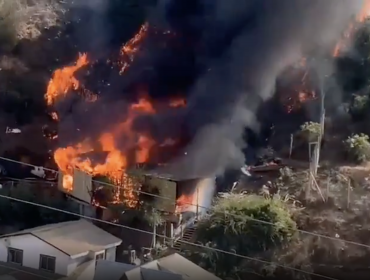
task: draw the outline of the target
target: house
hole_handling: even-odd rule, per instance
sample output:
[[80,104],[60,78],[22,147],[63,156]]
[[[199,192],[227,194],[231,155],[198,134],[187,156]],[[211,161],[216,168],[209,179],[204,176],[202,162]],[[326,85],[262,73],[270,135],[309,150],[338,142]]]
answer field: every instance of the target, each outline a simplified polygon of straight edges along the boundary
[[142,265],[138,266],[121,263],[112,262],[107,260],[98,260],[96,266],[94,280],[103,280],[107,279],[114,280],[196,280],[200,279],[209,280],[221,280],[221,279],[180,255],[176,253],[170,255],[157,260],[152,261]]
[[116,257],[116,248],[120,245],[122,241],[114,236],[103,230],[86,220],[82,219],[79,220],[47,225],[0,236],[0,276],[1,274],[1,267],[14,268],[24,271],[31,271],[35,275],[48,274],[49,279],[61,278],[63,276],[71,276],[85,273],[87,268],[92,277],[97,259],[105,259],[111,261],[115,261]]

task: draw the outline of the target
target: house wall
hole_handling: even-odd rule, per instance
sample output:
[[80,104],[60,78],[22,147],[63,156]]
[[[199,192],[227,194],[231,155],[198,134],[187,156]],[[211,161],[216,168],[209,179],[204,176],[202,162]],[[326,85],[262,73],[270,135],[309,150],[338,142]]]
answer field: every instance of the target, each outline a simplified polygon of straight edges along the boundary
[[76,278],[76,280],[85,280],[94,279],[96,264],[96,262],[92,260],[83,265],[82,270]]
[[[68,270],[68,275],[71,275],[77,268],[79,266],[84,263],[88,262],[92,260],[95,260],[96,256],[104,252],[105,250],[105,259],[111,261],[115,261],[116,259],[116,251],[117,247],[113,247],[108,249],[96,252],[94,252],[90,251],[87,255],[79,257],[75,259],[71,259],[68,265],[67,272]],[[94,265],[95,267],[95,262],[92,262],[94,263],[89,266]]]
[[116,252],[117,247],[113,247],[106,250],[106,255],[105,259],[109,261],[116,261]]
[[[40,254],[55,257],[56,259],[56,268],[55,273],[66,276],[69,276],[82,264],[95,259],[97,254],[104,252],[104,250],[100,252],[90,252],[84,256],[73,259],[69,256],[31,234],[25,234],[23,235],[6,237],[0,239],[0,261],[7,262],[8,258],[8,247],[23,250],[23,266],[35,269],[39,269],[40,259]],[[116,247],[105,249],[105,259],[112,261],[116,260]],[[96,265],[94,261],[92,265]]]
[[76,269],[78,266],[88,261],[93,259],[95,257],[93,256],[86,255],[74,259],[70,259],[70,260],[67,265],[67,275],[71,275]]
[[8,256],[8,247],[23,250],[23,266],[32,268],[39,269],[40,259],[40,254],[56,257],[56,269],[55,273],[62,275],[68,275],[68,270],[67,268],[70,261],[70,257],[62,252],[41,240],[30,234],[23,234],[25,235],[13,236],[0,239],[0,261],[7,262]]

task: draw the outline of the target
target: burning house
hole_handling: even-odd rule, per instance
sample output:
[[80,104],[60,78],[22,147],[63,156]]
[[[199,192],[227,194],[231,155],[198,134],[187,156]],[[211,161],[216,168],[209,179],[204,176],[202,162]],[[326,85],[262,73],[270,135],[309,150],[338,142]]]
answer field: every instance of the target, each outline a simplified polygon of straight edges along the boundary
[[159,174],[155,172],[148,172],[144,174],[145,179],[143,184],[149,186],[150,189],[156,189],[155,208],[163,211],[167,213],[176,215],[181,214],[187,216],[200,216],[204,214],[210,206],[215,192],[215,178],[211,177],[194,178],[178,177],[168,174]]
[[[153,13],[121,47],[107,46],[107,51],[99,54],[83,52],[75,54],[75,61],[65,61],[54,70],[45,88],[44,100],[48,115],[48,122],[43,131],[52,152],[51,157],[56,169],[59,169],[58,185],[60,190],[86,203],[106,207],[123,203],[128,207],[134,207],[141,201],[138,190],[156,194],[167,199],[155,198],[156,208],[168,213],[198,213],[210,203],[214,187],[213,179],[203,178],[202,174],[222,175],[228,168],[240,168],[246,161],[245,143],[249,141],[251,133],[260,134],[254,142],[263,142],[274,133],[290,137],[285,125],[279,127],[277,123],[299,125],[310,118],[310,109],[317,107],[320,95],[316,81],[312,81],[306,57],[307,51],[317,46],[330,54],[338,38],[359,8],[362,1],[349,1],[340,5],[335,0],[317,1],[297,0],[293,6],[289,0],[271,1],[260,5],[260,1],[247,1],[241,5],[226,1],[170,1],[165,5],[160,1]],[[132,176],[130,171],[136,164],[148,164],[173,165],[177,176],[145,171],[138,176]],[[287,143],[285,138],[278,145]],[[109,183],[118,186],[108,188]],[[275,133],[270,129],[275,124]]]
[[[92,176],[75,168],[72,176],[64,174],[60,171],[58,178],[58,188],[81,203],[90,204],[96,207],[108,208],[113,205],[122,204],[126,206],[134,208],[139,203],[145,202],[151,204],[153,208],[161,212],[169,221],[180,222],[180,217],[188,217],[185,219],[192,219],[200,216],[206,213],[211,204],[215,190],[215,178],[185,178],[177,177],[167,174],[159,174],[154,172],[139,170],[131,171],[122,174],[122,179],[117,186],[101,181],[93,180]],[[66,181],[72,182],[71,188],[65,189]],[[135,198],[131,195],[135,193]]]

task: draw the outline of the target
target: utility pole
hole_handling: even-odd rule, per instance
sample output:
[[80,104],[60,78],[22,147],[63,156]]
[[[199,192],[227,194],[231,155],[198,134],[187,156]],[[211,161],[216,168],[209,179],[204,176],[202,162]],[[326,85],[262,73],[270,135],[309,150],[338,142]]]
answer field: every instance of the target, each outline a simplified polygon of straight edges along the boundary
[[319,92],[320,94],[320,128],[319,135],[317,141],[317,143],[314,150],[312,171],[314,176],[316,177],[319,164],[320,155],[322,140],[324,135],[325,117],[325,94],[324,81],[325,77],[321,77],[321,75],[320,74],[318,78],[320,86]]

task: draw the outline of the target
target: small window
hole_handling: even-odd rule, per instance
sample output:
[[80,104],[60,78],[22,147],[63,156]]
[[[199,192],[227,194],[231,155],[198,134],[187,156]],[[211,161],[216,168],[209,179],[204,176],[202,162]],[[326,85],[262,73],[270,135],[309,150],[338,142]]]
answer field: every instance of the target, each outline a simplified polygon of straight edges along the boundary
[[96,255],[95,259],[98,260],[105,259],[105,252],[101,253],[100,253]]
[[16,249],[12,248],[8,248],[8,261],[9,263],[13,263],[22,265],[23,261],[23,250]]
[[51,256],[44,255],[40,255],[40,270],[44,270],[49,272],[53,272],[54,274],[55,270],[56,262],[56,258]]

